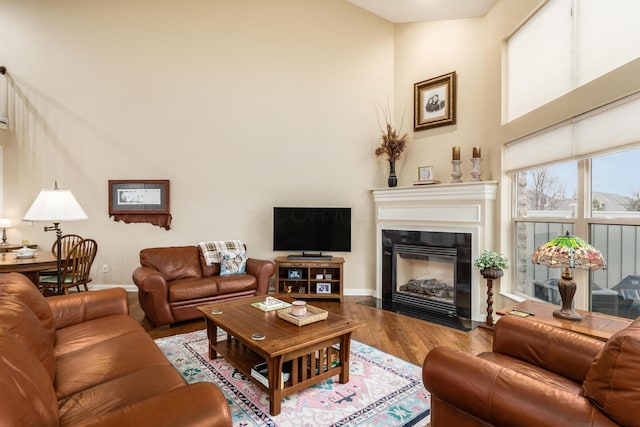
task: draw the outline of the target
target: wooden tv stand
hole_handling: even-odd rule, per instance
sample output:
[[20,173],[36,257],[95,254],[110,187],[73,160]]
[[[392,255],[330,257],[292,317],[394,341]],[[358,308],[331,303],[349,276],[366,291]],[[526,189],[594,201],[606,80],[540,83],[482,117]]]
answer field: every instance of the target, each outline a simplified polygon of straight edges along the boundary
[[276,265],[275,294],[298,298],[337,299],[343,301],[344,258],[334,256],[331,260],[323,259],[290,259],[286,257],[277,257],[275,261]]

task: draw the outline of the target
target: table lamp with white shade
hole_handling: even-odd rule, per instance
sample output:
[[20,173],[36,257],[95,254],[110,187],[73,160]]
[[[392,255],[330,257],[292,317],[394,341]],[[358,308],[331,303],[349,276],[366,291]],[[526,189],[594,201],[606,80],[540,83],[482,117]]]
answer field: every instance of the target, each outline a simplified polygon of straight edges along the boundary
[[60,295],[62,291],[61,274],[62,267],[61,252],[61,241],[62,231],[59,226],[60,222],[84,220],[89,218],[70,191],[59,189],[56,181],[54,189],[42,189],[23,219],[24,221],[37,222],[52,222],[53,226],[45,226],[43,231],[56,231],[57,263],[57,291]]
[[7,245],[6,239],[7,240],[6,232],[6,228],[10,228],[12,227],[12,223],[10,219],[8,218],[0,218],[0,228],[2,228],[2,245]]

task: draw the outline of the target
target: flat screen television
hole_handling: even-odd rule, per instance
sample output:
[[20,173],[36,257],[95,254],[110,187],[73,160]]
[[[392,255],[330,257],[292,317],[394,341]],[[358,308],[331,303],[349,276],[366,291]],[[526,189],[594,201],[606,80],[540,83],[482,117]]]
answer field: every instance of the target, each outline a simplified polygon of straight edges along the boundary
[[294,259],[301,258],[332,258],[321,253],[323,252],[349,252],[351,248],[351,208],[319,207],[274,207],[273,216],[273,251],[299,251],[300,255],[292,255],[288,257]]

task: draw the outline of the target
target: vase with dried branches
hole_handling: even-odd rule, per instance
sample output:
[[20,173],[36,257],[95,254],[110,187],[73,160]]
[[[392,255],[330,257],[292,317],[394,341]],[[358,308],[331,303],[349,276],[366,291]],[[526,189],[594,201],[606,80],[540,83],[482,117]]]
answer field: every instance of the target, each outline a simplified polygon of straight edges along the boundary
[[400,136],[400,132],[393,127],[390,123],[390,112],[388,106],[385,115],[385,120],[386,124],[385,129],[381,129],[381,137],[382,143],[375,151],[376,156],[386,155],[390,168],[390,172],[388,180],[388,186],[393,187],[397,186],[397,176],[395,170],[395,161],[399,159],[406,147],[408,138],[408,134],[406,133]]

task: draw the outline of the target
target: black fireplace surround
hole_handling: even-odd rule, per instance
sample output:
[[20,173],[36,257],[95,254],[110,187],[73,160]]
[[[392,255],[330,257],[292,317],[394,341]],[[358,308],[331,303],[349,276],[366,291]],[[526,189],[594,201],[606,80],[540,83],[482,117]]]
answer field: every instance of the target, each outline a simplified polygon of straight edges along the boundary
[[[382,230],[382,282],[382,303],[389,307],[393,306],[395,311],[415,317],[425,318],[430,316],[466,319],[471,319],[471,274],[472,270],[471,253],[472,235],[468,233],[423,231]],[[443,308],[438,305],[430,307],[428,303],[423,306],[417,307],[413,304],[408,304],[401,302],[393,301],[393,290],[395,285],[394,258],[394,245],[420,246],[428,248],[443,249],[447,252],[455,255],[455,288],[452,306]]]

